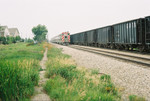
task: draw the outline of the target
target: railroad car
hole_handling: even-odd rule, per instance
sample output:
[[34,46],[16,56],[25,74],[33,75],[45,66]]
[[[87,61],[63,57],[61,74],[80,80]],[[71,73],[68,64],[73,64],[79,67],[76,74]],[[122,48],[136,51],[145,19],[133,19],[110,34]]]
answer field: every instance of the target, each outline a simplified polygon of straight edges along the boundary
[[74,34],[70,36],[71,38],[71,44],[87,45],[90,46],[102,47],[111,48],[131,50],[136,49],[140,51],[149,51],[150,49],[150,16],[143,18],[141,18],[137,19],[120,23],[109,26],[104,27],[95,29],[82,32]]
[[138,19],[137,19],[121,23],[113,25],[112,25],[114,33],[113,32],[114,36],[113,34],[114,38],[114,43],[116,48],[121,49],[127,49],[128,51],[129,47],[132,51],[134,49],[132,48],[137,48],[141,49],[145,47],[145,36],[144,23],[144,19],[142,18]]
[[112,30],[111,26],[107,26],[109,27],[105,27],[91,30],[75,34],[74,34],[70,36],[71,38],[71,44],[77,44],[82,45],[93,46],[106,47],[110,46],[111,42],[112,42],[112,38],[111,34]]
[[85,45],[85,41],[86,43],[85,39],[86,39],[84,35],[84,33],[78,33],[70,36],[71,42],[71,44],[84,45]]
[[150,48],[150,16],[146,17],[145,18],[145,42],[148,49]]
[[78,44],[78,40],[77,36],[80,36],[77,34],[73,34],[75,35],[70,36],[71,40],[71,43],[74,44]]
[[95,32],[95,38],[96,42],[95,40],[95,46],[102,47],[111,47],[112,45],[113,40],[112,35],[112,27],[110,26],[106,26],[108,27],[98,28]]
[[65,45],[69,45],[70,41],[70,33],[68,32],[64,32],[62,33],[57,36],[56,36],[50,40],[52,41],[50,42],[55,43]]

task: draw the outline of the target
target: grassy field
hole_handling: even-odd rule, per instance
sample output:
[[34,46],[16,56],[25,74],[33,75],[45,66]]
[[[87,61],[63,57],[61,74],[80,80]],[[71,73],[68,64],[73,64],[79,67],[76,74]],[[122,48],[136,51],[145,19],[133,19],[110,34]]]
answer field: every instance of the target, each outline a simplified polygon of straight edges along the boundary
[[111,77],[108,75],[99,75],[97,71],[98,70],[91,70],[91,72],[84,68],[76,66],[74,61],[70,59],[70,56],[63,54],[62,54],[61,50],[54,47],[52,47],[48,52],[48,60],[47,64],[46,75],[45,76],[49,79],[44,86],[44,88],[52,100],[61,101],[85,101],[119,101],[121,98],[119,94],[117,89],[111,81]]
[[[15,43],[17,44],[4,45],[0,45],[0,100],[5,101],[21,101],[30,100],[30,96],[33,95],[34,90],[34,86],[38,84],[39,76],[39,70],[41,70],[39,63],[40,60],[42,59],[45,47],[48,47],[48,59],[46,67],[47,67],[45,76],[49,79],[44,86],[45,90],[52,100],[61,101],[71,101],[69,100],[80,101],[120,101],[121,97],[119,93],[117,88],[115,86],[111,81],[111,77],[108,75],[99,75],[98,70],[94,69],[90,70],[90,71],[82,67],[78,67],[72,59],[70,59],[70,55],[62,54],[62,50],[57,48],[53,47],[49,44],[34,45],[28,46],[27,43]],[[129,98],[130,101],[145,101],[145,99],[134,95],[130,95]]]
[[0,45],[0,99],[3,101],[15,101],[28,100],[29,97],[33,94],[34,90],[34,86],[38,84],[39,76],[39,70],[40,68],[39,61],[42,59],[44,50],[43,45],[35,45],[27,46],[27,44],[25,43],[15,43],[17,44],[4,45]]

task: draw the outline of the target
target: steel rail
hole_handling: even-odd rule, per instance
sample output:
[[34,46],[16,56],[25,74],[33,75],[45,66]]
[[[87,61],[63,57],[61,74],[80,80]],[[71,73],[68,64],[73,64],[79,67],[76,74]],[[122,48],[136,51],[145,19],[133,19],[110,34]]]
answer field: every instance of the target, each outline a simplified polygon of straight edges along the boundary
[[[116,53],[105,51],[94,49],[84,47],[78,46],[69,46],[69,47],[81,50],[87,51],[93,53],[102,55],[110,57],[117,59],[118,59],[130,62],[134,63],[148,67],[150,67],[150,63],[140,62],[142,61],[137,61],[129,59],[127,59],[122,57],[116,56],[112,56],[115,55],[118,55],[128,57],[142,60],[146,61],[150,61],[150,59],[146,58],[133,56],[124,54]],[[105,54],[108,53],[110,54]],[[113,55],[109,55],[112,54],[113,54]]]
[[[97,47],[97,49],[93,49],[93,47],[87,47],[83,46],[85,47],[81,46],[77,46],[85,49],[95,50],[93,51],[103,52],[111,54],[124,56],[127,57],[136,58],[137,60],[137,58],[142,60],[149,61],[150,63],[150,58],[141,57],[137,56],[135,56],[124,54],[113,52],[109,52],[109,49],[108,51],[106,50],[107,51],[101,50],[100,51]],[[74,46],[73,45],[73,47],[74,47]]]

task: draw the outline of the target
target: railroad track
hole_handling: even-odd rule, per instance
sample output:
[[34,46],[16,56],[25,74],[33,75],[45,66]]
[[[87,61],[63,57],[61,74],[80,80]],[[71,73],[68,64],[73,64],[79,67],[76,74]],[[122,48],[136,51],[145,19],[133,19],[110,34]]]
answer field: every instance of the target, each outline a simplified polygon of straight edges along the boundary
[[93,53],[102,55],[111,57],[117,59],[129,62],[136,63],[136,64],[148,67],[150,67],[150,57],[146,57],[136,56],[129,53],[118,53],[116,52],[118,51],[114,52],[107,50],[102,50],[99,48],[90,47],[75,45],[70,45],[69,47],[85,51]]

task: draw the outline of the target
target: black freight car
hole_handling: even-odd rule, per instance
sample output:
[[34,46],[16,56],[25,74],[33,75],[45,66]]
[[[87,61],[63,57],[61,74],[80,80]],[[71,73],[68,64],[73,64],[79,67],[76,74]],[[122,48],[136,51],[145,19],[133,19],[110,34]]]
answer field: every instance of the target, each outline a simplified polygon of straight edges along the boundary
[[113,47],[113,35],[112,37],[113,33],[112,35],[113,31],[112,33],[112,27],[110,26],[106,26],[108,27],[98,28],[95,32],[95,37],[96,43],[97,45],[95,46],[102,47]]
[[117,24],[116,24],[112,26],[114,31],[113,35],[114,37],[114,44],[116,48],[121,49],[127,49],[131,48],[131,49],[135,48],[139,48],[142,49],[145,45],[145,40],[144,36],[145,38],[144,23],[144,19],[135,19],[137,20],[133,20]]
[[71,35],[71,42],[72,44],[85,45],[91,46],[102,47],[111,47],[111,46],[113,42],[112,33],[111,35],[112,31],[112,27],[110,26],[107,27],[99,28],[83,32],[79,33],[78,33]]
[[84,45],[100,47],[112,48],[123,49],[129,50],[129,49],[133,50],[134,48],[139,50],[142,51],[146,51],[150,49],[150,16],[147,17],[138,19],[137,19],[120,23],[105,27],[95,29],[79,33],[71,35],[71,43],[74,44]]
[[145,42],[147,47],[146,48],[146,49],[150,49],[150,16],[146,17],[145,18]]
[[73,34],[75,35],[71,35],[70,38],[71,39],[70,42],[72,44],[77,44],[78,42],[78,37],[77,39],[78,35],[79,34]]
[[85,41],[84,43],[84,33],[79,33],[79,39],[78,44],[80,45],[84,45]]
[[87,45],[92,46],[93,46],[93,45],[95,41],[94,42],[94,37],[95,33],[94,35],[94,30],[91,30],[86,32],[87,36]]

